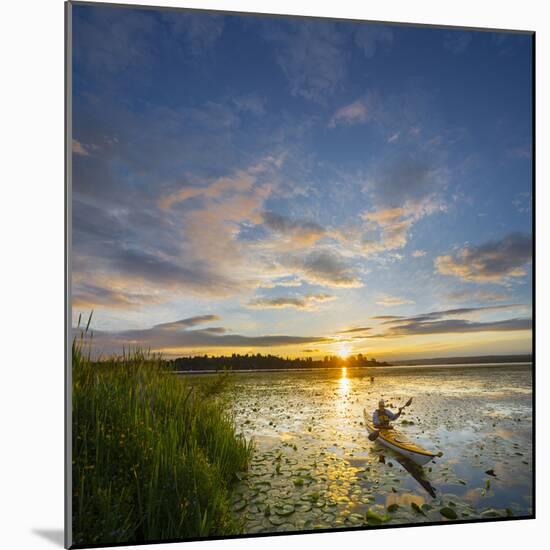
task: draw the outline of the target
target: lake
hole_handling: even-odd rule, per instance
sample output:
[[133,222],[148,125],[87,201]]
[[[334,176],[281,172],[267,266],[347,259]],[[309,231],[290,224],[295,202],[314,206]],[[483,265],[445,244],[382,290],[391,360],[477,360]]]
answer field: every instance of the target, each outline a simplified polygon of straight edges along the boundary
[[[305,530],[390,524],[404,524],[465,519],[529,516],[532,512],[532,368],[531,364],[432,367],[388,367],[357,371],[349,369],[292,372],[238,373],[232,375],[233,383],[224,396],[240,430],[255,441],[256,448],[249,471],[241,474],[232,503],[234,514],[242,520],[244,533]],[[363,407],[372,413],[381,397],[389,408],[395,410],[412,396],[414,402],[394,425],[410,438],[430,450],[445,454],[422,468],[415,467],[376,442],[369,442],[363,420]]]

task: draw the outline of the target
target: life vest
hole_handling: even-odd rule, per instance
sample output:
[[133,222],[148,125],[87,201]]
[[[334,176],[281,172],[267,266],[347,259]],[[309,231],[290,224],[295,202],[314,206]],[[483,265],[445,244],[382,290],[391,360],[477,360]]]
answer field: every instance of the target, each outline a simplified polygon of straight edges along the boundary
[[380,411],[379,410],[378,416],[378,420],[380,425],[385,425],[389,424],[390,420],[390,418],[384,413],[380,413]]

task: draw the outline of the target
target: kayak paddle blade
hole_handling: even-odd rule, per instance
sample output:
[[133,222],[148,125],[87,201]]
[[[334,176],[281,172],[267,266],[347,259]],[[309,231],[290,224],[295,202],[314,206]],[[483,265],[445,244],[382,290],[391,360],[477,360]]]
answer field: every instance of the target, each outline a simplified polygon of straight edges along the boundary
[[374,431],[368,435],[368,439],[371,441],[375,441],[378,437],[380,432],[378,431]]

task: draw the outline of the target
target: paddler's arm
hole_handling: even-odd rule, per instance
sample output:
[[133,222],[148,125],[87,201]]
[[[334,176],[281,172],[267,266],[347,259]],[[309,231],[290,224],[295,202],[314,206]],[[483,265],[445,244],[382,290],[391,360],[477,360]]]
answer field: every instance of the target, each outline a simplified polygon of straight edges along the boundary
[[397,413],[393,413],[392,411],[386,410],[386,413],[390,420],[394,421],[399,418],[402,412],[402,408],[399,408],[399,409]]

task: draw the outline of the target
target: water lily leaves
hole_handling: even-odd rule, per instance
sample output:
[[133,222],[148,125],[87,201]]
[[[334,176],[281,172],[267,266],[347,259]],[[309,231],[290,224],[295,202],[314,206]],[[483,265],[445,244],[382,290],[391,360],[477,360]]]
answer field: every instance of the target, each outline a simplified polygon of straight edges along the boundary
[[419,514],[426,515],[424,511],[419,507],[417,503],[413,502],[411,502],[411,506],[412,510]]
[[239,512],[243,510],[246,507],[247,503],[244,499],[242,499],[234,503],[232,508],[234,512]]
[[387,507],[388,512],[393,513],[394,513],[399,509],[399,505],[395,503],[391,504]]
[[448,507],[444,507],[440,509],[440,514],[444,517],[451,520],[455,520],[458,517],[456,511],[452,508]]
[[276,515],[270,515],[269,518],[270,523],[276,526],[278,526],[282,525],[286,523],[286,519],[283,517]]
[[286,503],[284,504],[275,505],[273,509],[278,516],[287,516],[294,513],[295,509],[294,505]]
[[300,502],[295,505],[295,511],[298,513],[303,514],[301,513],[306,513],[312,510],[312,505],[308,502]]
[[384,516],[381,515],[374,511],[370,509],[368,509],[365,514],[365,520],[368,524],[377,525],[389,520],[389,516],[384,515]]
[[494,471],[494,469],[490,469],[485,471],[485,474],[490,475],[494,477],[496,477],[496,475]]

